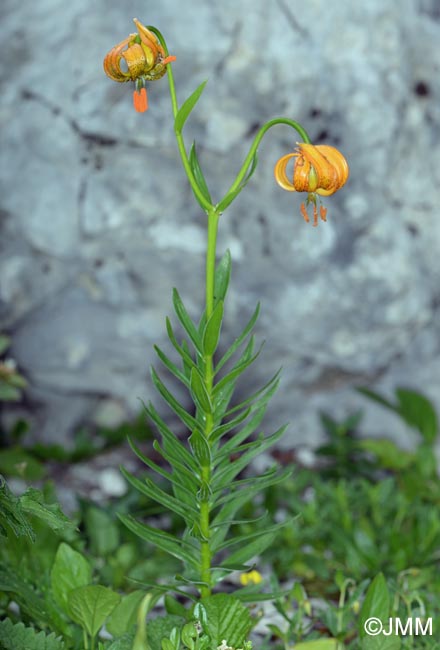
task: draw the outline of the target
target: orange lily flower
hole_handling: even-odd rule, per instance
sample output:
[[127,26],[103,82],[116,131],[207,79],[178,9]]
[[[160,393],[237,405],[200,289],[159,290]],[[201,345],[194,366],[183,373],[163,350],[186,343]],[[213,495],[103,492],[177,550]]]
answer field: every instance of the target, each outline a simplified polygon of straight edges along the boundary
[[[156,36],[135,18],[134,20],[138,33],[131,34],[112,49],[106,56],[104,60],[104,70],[108,77],[117,82],[135,81],[136,87],[133,97],[134,107],[139,113],[148,110],[148,101],[145,82],[161,78],[166,72],[167,64],[176,60],[176,56],[166,56],[163,48]],[[123,58],[125,62],[126,70],[122,69],[121,64]]]
[[[319,200],[317,195],[324,196],[332,195],[346,183],[349,175],[349,168],[345,158],[336,148],[328,145],[315,145],[299,142],[297,150],[282,157],[275,165],[274,173],[277,183],[286,191],[308,192],[306,202],[301,204],[301,212],[306,222],[310,222],[306,206],[313,204],[314,227],[318,225],[318,212],[317,201]],[[286,169],[287,165],[292,158],[296,158],[294,166],[292,181],[287,176]],[[320,204],[319,216],[326,222],[327,209]]]

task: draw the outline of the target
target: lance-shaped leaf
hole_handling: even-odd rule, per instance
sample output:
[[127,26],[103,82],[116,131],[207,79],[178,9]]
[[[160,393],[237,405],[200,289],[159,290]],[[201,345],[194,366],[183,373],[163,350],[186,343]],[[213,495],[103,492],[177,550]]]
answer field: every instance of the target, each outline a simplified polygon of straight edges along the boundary
[[200,432],[196,429],[193,433],[189,439],[189,441],[193,450],[194,454],[200,463],[202,467],[210,467],[211,463],[211,452],[209,444],[205,436]]
[[[190,152],[189,158],[189,162],[195,179],[200,191],[206,200],[210,203],[212,203],[212,201],[208,187],[200,165],[196,151],[195,141],[193,143]],[[205,208],[203,205],[200,207]]]
[[[168,336],[173,346],[177,351],[182,358],[185,370],[187,368],[197,367],[192,358],[186,341],[182,341],[182,345],[179,345],[175,335],[172,327],[171,322],[167,316],[166,321],[166,327]],[[189,373],[187,372],[187,376],[189,377]]]
[[229,348],[224,355],[217,365],[215,370],[217,374],[225,364],[232,356],[235,352],[252,330],[255,324],[258,317],[260,308],[259,302],[252,316],[243,330],[240,335],[236,338],[234,342]]
[[185,409],[176,399],[165,386],[157,374],[154,368],[151,368],[151,374],[154,384],[164,400],[179,417],[184,424],[191,430],[197,425],[196,420],[190,415],[189,415]]
[[188,564],[194,568],[198,569],[199,565],[196,554],[196,549],[188,543],[164,531],[150,527],[146,524],[137,521],[132,517],[128,515],[120,515],[118,517],[126,527],[139,537],[164,550],[175,557]]
[[168,443],[167,450],[179,459],[179,462],[184,463],[192,472],[197,473],[198,467],[192,456],[183,444],[178,439],[169,428],[154,408],[152,404],[149,404],[145,409],[149,417],[156,425],[164,441]]
[[153,345],[154,348],[159,358],[167,369],[182,383],[189,389],[189,382],[187,377],[168,357],[157,345]]
[[195,508],[187,503],[183,504],[177,499],[169,495],[152,482],[149,478],[145,478],[143,482],[138,479],[125,469],[126,468],[121,467],[121,472],[128,482],[137,490],[154,501],[162,505],[168,510],[174,512],[183,518],[187,522],[192,522],[194,518],[197,518],[199,514]]
[[217,489],[221,485],[226,484],[234,479],[236,475],[245,468],[255,456],[265,451],[276,443],[283,435],[287,425],[285,425],[277,430],[276,432],[266,438],[262,438],[245,446],[248,448],[238,459],[231,463],[225,464],[225,467],[218,471],[214,477],[213,482],[213,490]]
[[221,566],[227,566],[230,564],[244,564],[255,556],[260,555],[272,544],[277,534],[284,524],[277,524],[264,531],[260,531],[260,535],[249,541],[244,544],[245,540],[241,539],[240,547],[222,562]]
[[241,183],[238,188],[229,193],[220,201],[216,207],[219,212],[222,212],[232,203],[248,182],[253,174],[256,168],[258,163],[258,157],[256,151],[250,163],[249,169],[245,177]]
[[214,286],[214,302],[220,301],[220,300],[224,302],[227,292],[230,280],[231,270],[231,255],[229,249],[227,249],[216,268]]
[[139,459],[147,466],[172,484],[178,487],[186,493],[188,503],[194,503],[194,496],[197,488],[197,484],[192,474],[183,474],[179,471],[175,471],[172,473],[167,472],[165,469],[158,465],[144,454],[140,450],[128,436],[129,444],[132,450]]
[[223,301],[219,300],[216,305],[204,328],[203,335],[203,348],[205,355],[209,356],[213,355],[217,347],[219,339],[223,316]]
[[205,414],[212,413],[212,405],[207,390],[203,381],[200,376],[199,372],[193,369],[191,373],[190,385],[191,389],[191,395],[196,406]]
[[197,329],[191,318],[190,318],[177,290],[174,287],[173,292],[173,303],[176,314],[181,324],[191,340],[199,354],[203,356],[203,349],[201,340]]
[[207,81],[203,81],[198,87],[185,101],[180,108],[176,116],[175,120],[174,127],[176,134],[180,134],[187,119],[194,107],[203,91]]

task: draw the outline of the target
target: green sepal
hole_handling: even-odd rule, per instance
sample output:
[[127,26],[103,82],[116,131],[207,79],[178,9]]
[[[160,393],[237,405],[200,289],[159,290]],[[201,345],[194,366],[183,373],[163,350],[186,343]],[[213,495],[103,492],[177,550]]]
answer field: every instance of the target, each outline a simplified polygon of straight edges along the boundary
[[191,340],[197,352],[201,355],[203,355],[203,351],[202,342],[196,327],[192,320],[189,316],[177,290],[178,289],[173,288],[173,303],[176,314],[181,324]]
[[174,127],[176,134],[180,134],[187,119],[194,107],[203,91],[206,84],[207,80],[200,84],[196,90],[186,99],[180,108],[175,118]]
[[213,356],[218,344],[221,328],[223,316],[223,301],[219,299],[204,328],[202,342],[203,340],[203,351],[206,356]]
[[187,563],[194,568],[198,570],[199,566],[198,560],[195,554],[197,550],[188,543],[162,530],[154,528],[143,523],[136,521],[132,516],[126,515],[118,514],[119,518],[126,527],[137,536],[167,552],[182,561]]
[[202,467],[210,467],[211,463],[211,450],[208,442],[206,438],[199,430],[195,429],[189,439],[190,444],[195,456],[199,462]]
[[198,371],[193,368],[191,372],[190,382],[191,394],[194,402],[197,408],[201,410],[203,414],[208,414],[212,413],[212,405],[207,391],[204,383]]
[[252,176],[256,168],[258,163],[258,157],[256,151],[250,163],[249,170],[237,189],[229,193],[217,204],[216,209],[221,213],[231,204],[246,185]]
[[[197,156],[195,142],[193,142],[190,151],[189,158],[189,162],[195,179],[201,193],[206,200],[210,203],[212,203],[211,196]],[[205,206],[200,203],[201,207],[205,210]],[[197,195],[195,195],[197,200]]]
[[222,258],[216,267],[214,283],[214,301],[215,305],[220,300],[224,302],[227,292],[230,280],[231,270],[231,254],[228,248]]
[[236,338],[234,342],[229,348],[216,366],[216,373],[220,371],[225,364],[231,357],[249,334],[252,330],[255,324],[259,314],[260,308],[259,302],[252,316],[243,330],[240,335]]

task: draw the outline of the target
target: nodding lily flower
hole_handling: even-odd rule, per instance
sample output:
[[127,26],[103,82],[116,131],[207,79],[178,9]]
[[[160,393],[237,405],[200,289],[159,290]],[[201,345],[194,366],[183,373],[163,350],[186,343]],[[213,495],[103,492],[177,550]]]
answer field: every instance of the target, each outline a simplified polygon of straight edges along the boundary
[[[306,206],[313,203],[313,225],[318,226],[318,209],[317,202],[320,202],[319,214],[322,220],[326,222],[327,209],[321,204],[318,195],[325,196],[333,194],[343,186],[349,177],[349,168],[345,158],[336,148],[328,145],[315,145],[299,142],[297,150],[284,156],[276,163],[274,171],[276,181],[286,191],[308,192],[306,202],[301,204],[301,212],[306,222],[310,222]],[[286,170],[287,165],[292,158],[296,158],[294,166],[292,181],[287,177]]]
[[[133,97],[134,107],[139,113],[148,110],[148,100],[145,85],[146,81],[156,80],[165,75],[167,64],[175,60],[176,56],[166,56],[165,51],[155,35],[135,18],[134,22],[138,30],[138,34],[131,34],[108,53],[104,60],[104,70],[108,77],[117,82],[135,81],[136,86]],[[125,61],[124,70],[121,66],[122,59]]]

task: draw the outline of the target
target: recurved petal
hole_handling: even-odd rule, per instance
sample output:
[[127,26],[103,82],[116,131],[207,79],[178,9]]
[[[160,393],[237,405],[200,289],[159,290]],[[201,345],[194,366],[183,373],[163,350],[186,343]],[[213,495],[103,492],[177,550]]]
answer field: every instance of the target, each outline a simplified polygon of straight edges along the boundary
[[147,60],[144,48],[141,44],[135,43],[122,52],[121,56],[126,61],[128,69],[128,73],[131,79],[135,80],[151,67]]
[[296,189],[292,182],[287,178],[286,169],[287,165],[291,159],[299,155],[296,153],[289,153],[278,160],[274,168],[274,173],[276,181],[280,187],[286,190],[291,192],[296,191]]
[[142,43],[151,49],[153,54],[154,60],[156,60],[159,52],[164,56],[164,52],[162,47],[158,41],[155,35],[136,18],[132,19],[138,30],[139,35],[141,39]]
[[327,145],[313,145],[304,143],[300,143],[299,146],[301,153],[310,164],[316,172],[317,180],[316,187],[311,191],[326,190],[330,190],[330,193],[335,192],[339,187],[338,183],[337,170],[334,165],[330,162],[321,150],[321,147]]
[[122,52],[134,35],[130,35],[130,36],[110,50],[106,56],[105,56],[103,64],[105,73],[112,79],[119,82],[129,81],[130,77],[129,73],[121,71],[120,62],[122,56]]
[[348,164],[345,158],[341,152],[334,147],[327,145],[318,145],[317,147],[321,152],[331,163],[335,168],[337,172],[338,182],[338,189],[342,187],[346,182],[349,176],[349,169]]

